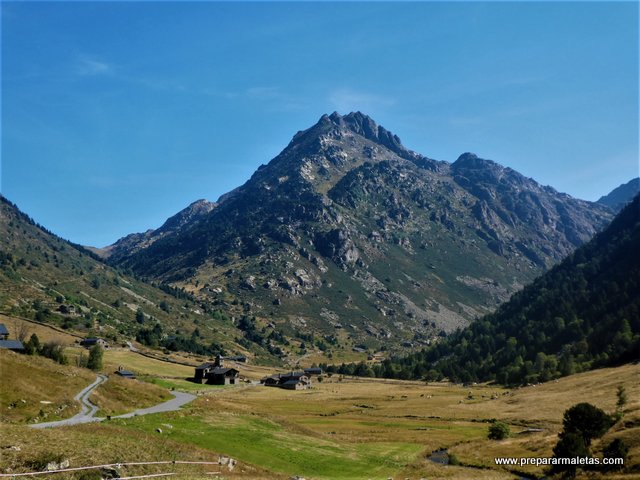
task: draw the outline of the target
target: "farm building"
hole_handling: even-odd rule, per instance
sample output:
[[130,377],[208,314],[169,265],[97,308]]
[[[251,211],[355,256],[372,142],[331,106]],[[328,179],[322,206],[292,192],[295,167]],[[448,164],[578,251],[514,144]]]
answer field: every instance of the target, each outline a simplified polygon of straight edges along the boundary
[[109,344],[104,339],[95,337],[90,337],[83,339],[80,343],[80,345],[86,348],[90,348],[96,345],[100,345],[103,349],[107,349],[109,348]]
[[126,370],[121,366],[119,366],[117,371],[115,373],[123,378],[136,379],[136,375],[133,372]]
[[279,375],[274,375],[261,379],[261,383],[266,386],[278,386],[280,382],[280,375],[278,374]]
[[224,385],[236,384],[238,380],[239,371],[233,368],[224,368],[223,359],[219,354],[216,358],[215,362],[207,362],[195,368],[194,382],[203,384]]
[[24,346],[22,342],[18,340],[8,340],[9,334],[8,330],[4,324],[0,323],[0,348],[14,351],[21,352],[25,350]]
[[279,385],[281,387],[279,388],[294,390],[301,390],[309,388],[309,383],[301,379],[292,379],[286,381]]
[[288,374],[277,374],[261,379],[261,383],[266,386],[270,386],[294,390],[301,390],[311,388],[311,381],[308,375],[303,372],[292,372]]

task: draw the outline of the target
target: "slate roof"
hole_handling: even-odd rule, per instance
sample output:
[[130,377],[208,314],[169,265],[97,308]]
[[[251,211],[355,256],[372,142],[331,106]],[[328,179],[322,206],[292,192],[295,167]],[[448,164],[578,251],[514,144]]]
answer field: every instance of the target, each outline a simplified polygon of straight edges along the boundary
[[209,372],[215,375],[226,375],[229,373],[238,373],[238,370],[231,368],[225,368],[217,367]]
[[284,374],[279,377],[286,381],[292,380],[296,380],[296,381],[301,379],[308,380],[308,375],[303,372],[291,372],[293,373],[285,374]]
[[294,386],[301,383],[301,384],[306,385],[306,383],[299,380],[289,380],[285,382],[281,384],[279,384],[283,387],[290,386]]
[[23,343],[17,340],[0,340],[0,348],[8,349],[13,350],[24,350],[24,346]]

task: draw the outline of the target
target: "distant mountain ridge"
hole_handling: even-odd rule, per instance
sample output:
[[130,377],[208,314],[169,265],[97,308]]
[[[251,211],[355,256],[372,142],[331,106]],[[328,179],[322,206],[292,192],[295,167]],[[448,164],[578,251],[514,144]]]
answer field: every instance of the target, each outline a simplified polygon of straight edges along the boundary
[[297,133],[287,147],[267,165],[261,166],[245,184],[220,197],[215,207],[207,207],[166,233],[157,231],[126,237],[110,247],[109,261],[151,279],[183,287],[195,295],[223,303],[231,297],[241,300],[243,311],[275,323],[285,331],[307,330],[345,342],[375,348],[387,343],[419,344],[429,342],[438,332],[450,331],[495,308],[523,285],[588,240],[613,217],[608,208],[557,192],[494,162],[466,153],[451,164],[415,153],[402,145],[400,138],[358,111],[347,115],[323,115],[315,125]]
[[147,247],[159,239],[176,233],[183,227],[188,224],[196,222],[214,209],[218,204],[201,199],[194,202],[187,207],[165,221],[163,225],[156,229],[150,229],[143,233],[134,233],[120,239],[114,244],[102,249],[91,249],[103,258],[110,258],[115,264],[122,255],[137,251]]
[[465,330],[458,332],[429,349],[389,363],[381,376],[395,376],[404,371],[409,377],[434,379],[444,377],[457,381],[497,381],[504,384],[516,384],[543,381],[589,369],[640,360],[640,194],[618,214],[606,229],[514,296],[494,313],[475,321]]
[[640,192],[640,177],[631,180],[625,184],[623,184],[616,188],[608,194],[600,198],[597,202],[607,206],[615,212],[619,212],[626,205],[631,202],[636,195]]

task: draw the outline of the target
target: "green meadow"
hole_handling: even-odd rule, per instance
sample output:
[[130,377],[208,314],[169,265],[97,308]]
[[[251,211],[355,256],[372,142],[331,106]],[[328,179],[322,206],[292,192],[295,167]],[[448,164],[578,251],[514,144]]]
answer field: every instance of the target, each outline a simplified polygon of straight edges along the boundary
[[[190,444],[217,452],[276,472],[322,479],[387,478],[414,461],[423,449],[422,445],[406,442],[384,442],[350,443],[340,442],[314,435],[307,435],[274,421],[251,415],[239,415],[221,412],[203,418],[187,412],[164,415],[161,423],[170,424],[173,428],[163,428],[163,434],[174,441]],[[152,432],[157,428],[159,420],[151,416],[145,416],[126,422],[127,427]]]

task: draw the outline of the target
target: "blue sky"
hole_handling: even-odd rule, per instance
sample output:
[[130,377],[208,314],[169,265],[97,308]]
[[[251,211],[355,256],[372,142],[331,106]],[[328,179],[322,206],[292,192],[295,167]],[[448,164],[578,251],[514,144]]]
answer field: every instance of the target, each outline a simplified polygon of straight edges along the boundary
[[638,2],[567,2],[249,3],[95,2],[31,3],[2,2],[2,193],[40,223],[61,236],[86,245],[104,246],[127,234],[160,226],[165,219],[198,198],[213,199],[245,182],[256,168],[278,154],[297,131],[310,127],[323,113],[361,111],[401,137],[405,146],[430,157],[451,162],[466,150],[496,161],[572,196],[593,201],[638,174]]

